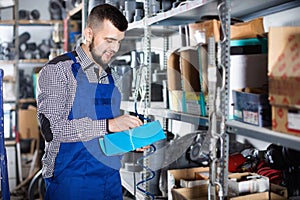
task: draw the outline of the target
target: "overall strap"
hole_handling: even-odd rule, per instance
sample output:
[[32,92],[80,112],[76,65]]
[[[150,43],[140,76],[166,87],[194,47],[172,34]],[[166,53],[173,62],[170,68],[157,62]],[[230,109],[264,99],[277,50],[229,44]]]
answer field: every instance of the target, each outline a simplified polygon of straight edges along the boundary
[[72,71],[75,78],[81,66],[80,63],[78,63],[73,53],[74,52],[68,52],[67,55],[70,59],[72,59],[73,62],[72,67]]
[[114,80],[111,74],[112,73],[108,73],[108,79],[110,84],[114,84]]

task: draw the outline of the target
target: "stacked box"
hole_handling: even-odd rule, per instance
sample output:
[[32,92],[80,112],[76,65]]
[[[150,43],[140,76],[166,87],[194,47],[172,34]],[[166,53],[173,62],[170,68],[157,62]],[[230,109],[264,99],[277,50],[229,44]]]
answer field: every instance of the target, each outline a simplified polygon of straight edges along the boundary
[[235,120],[254,125],[263,127],[266,126],[271,126],[271,107],[268,100],[268,93],[262,89],[258,88],[246,88],[248,89],[238,90],[234,90],[232,91],[234,108],[233,111],[233,117]]
[[300,131],[300,92],[299,94],[300,86],[300,27],[271,27],[269,33],[269,55],[268,59],[269,67],[268,65],[269,75],[269,100],[272,107],[272,130],[299,135]]
[[200,47],[194,49],[188,48],[184,48],[180,50],[176,50],[171,53],[168,59],[168,69],[167,67],[168,81],[169,107],[172,110],[185,113],[197,115],[206,116],[206,107],[205,98],[208,92],[207,85],[207,51],[206,47]]
[[[178,169],[168,170],[167,174],[168,186],[168,200],[173,200],[194,199],[207,199],[208,195],[207,193],[208,185],[208,180],[209,168],[205,167],[195,167],[197,168]],[[181,187],[183,186],[192,186],[190,187]]]
[[[247,22],[236,23],[236,24],[230,26],[230,39],[232,40],[236,39],[255,38],[258,36],[262,36],[265,32],[263,24],[263,18],[261,17],[249,21]],[[189,35],[190,43],[191,45],[195,45],[198,43],[195,37],[195,33],[197,33],[197,31],[205,32],[205,38],[207,38],[202,41],[207,41],[209,37],[214,37],[215,41],[217,42],[221,40],[222,36],[221,28],[220,23],[218,20],[214,19],[210,20],[207,20],[201,21],[197,23],[193,23],[189,24]]]
[[238,196],[251,193],[257,193],[269,191],[269,186],[270,188],[269,182],[269,178],[264,176],[259,175],[254,173],[246,172],[242,173],[234,173],[229,175],[228,178],[229,178],[228,183],[228,196],[231,197]]

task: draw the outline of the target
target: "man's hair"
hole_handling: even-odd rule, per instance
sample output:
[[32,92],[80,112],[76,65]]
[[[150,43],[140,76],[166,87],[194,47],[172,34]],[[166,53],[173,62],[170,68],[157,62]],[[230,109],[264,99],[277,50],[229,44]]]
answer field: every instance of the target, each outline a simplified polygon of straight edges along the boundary
[[94,29],[97,25],[101,24],[104,20],[109,20],[119,31],[124,32],[128,27],[128,23],[125,17],[121,12],[120,10],[119,10],[115,7],[109,4],[101,4],[99,5],[94,7],[91,11],[88,17],[87,23],[87,27],[88,26]]

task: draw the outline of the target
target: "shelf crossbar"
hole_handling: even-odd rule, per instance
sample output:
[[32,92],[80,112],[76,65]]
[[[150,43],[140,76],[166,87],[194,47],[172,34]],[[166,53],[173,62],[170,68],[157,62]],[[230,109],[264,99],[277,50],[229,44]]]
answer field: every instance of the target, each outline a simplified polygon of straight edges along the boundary
[[270,142],[270,143],[283,146],[297,150],[300,150],[300,136],[284,133],[273,131],[269,128],[256,126],[240,122],[233,120],[228,120],[226,124],[227,129],[226,127],[228,133],[240,135],[245,136],[256,139],[265,141],[266,142]]

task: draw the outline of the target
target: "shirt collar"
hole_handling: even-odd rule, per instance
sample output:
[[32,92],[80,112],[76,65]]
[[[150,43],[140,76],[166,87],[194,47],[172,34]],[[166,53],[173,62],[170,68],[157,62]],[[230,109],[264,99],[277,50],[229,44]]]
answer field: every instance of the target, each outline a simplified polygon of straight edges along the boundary
[[[79,46],[77,46],[75,50],[78,56],[78,57],[82,68],[85,72],[88,68],[93,67],[96,69],[94,71],[96,72],[97,71],[99,72],[98,66],[90,59],[84,51],[82,47],[81,46],[80,44]],[[107,70],[110,72],[110,71],[109,67],[108,69],[105,70],[102,70],[101,76],[105,75],[107,74]]]
[[77,46],[75,50],[77,53],[78,57],[80,61],[81,66],[84,71],[93,66],[96,66],[93,61],[89,58],[82,48],[80,44],[79,46]]

